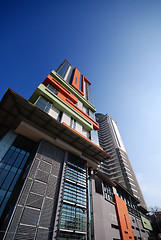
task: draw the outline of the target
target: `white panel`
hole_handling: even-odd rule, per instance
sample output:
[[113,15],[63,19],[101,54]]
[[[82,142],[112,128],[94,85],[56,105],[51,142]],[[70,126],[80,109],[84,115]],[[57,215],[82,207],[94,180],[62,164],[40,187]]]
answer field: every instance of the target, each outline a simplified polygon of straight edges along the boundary
[[50,109],[48,114],[54,118],[57,119],[60,112],[60,111],[53,107],[51,108]]
[[82,102],[78,100],[77,107],[82,110],[83,106]]
[[75,130],[79,132],[81,135],[82,133],[82,125],[80,123],[76,122],[76,125]]
[[84,129],[82,129],[82,135],[83,135],[88,138],[88,132]]
[[63,122],[70,126],[71,117],[66,113],[64,112],[62,116],[61,124]]
[[88,114],[87,109],[84,105],[82,109],[84,113]]

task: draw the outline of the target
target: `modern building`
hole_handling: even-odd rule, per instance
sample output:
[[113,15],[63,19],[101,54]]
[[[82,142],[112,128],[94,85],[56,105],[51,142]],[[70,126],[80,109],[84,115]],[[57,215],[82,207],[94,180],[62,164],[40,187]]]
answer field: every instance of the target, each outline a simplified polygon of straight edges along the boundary
[[147,208],[140,188],[134,172],[128,156],[124,145],[120,134],[116,123],[108,114],[102,114],[98,113],[97,115],[96,113],[96,119],[99,124],[99,132],[98,130],[99,140],[100,146],[107,152],[111,155],[111,158],[106,160],[103,164],[102,164],[100,169],[106,174],[108,175],[111,180],[115,180],[119,183],[121,184],[137,198],[139,199],[142,207]]
[[98,145],[98,139],[97,132],[99,128],[99,124],[95,121],[95,107],[93,106],[91,92],[91,84],[86,77],[83,76],[78,69],[73,67],[66,59],[60,66],[56,72],[52,71],[43,82],[37,88],[28,101],[10,89],[7,90],[0,103],[0,224],[0,239],[7,240],[52,240],[56,239],[63,240],[78,239],[83,240],[100,240],[137,239],[147,239],[151,230],[151,226],[148,219],[144,214],[145,212],[138,208],[139,200],[125,188],[120,184],[115,181],[110,180],[108,176],[98,169],[102,162],[106,161],[112,157]]

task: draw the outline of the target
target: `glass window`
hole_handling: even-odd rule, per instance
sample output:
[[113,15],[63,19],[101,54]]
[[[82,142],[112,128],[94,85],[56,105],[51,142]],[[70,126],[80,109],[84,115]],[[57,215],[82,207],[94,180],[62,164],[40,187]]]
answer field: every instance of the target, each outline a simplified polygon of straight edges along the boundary
[[58,74],[63,78],[64,78],[66,74],[68,69],[70,66],[70,65],[66,60],[57,71]]
[[24,150],[23,152],[20,152],[14,164],[15,167],[19,167],[20,166],[25,154]]
[[71,117],[70,123],[70,127],[74,126],[73,125],[73,118]]
[[87,99],[92,105],[93,103],[93,99],[91,89],[91,85],[89,83],[85,82],[86,86],[86,93]]
[[[0,193],[0,204],[2,204],[0,207],[0,217],[10,197],[10,196],[19,177],[26,162],[30,155],[30,153],[21,148],[21,145],[26,148],[31,148],[31,143],[33,149],[34,144],[30,141],[24,137],[20,136],[18,136],[14,143],[10,148],[6,154],[1,161],[0,166],[0,184],[1,188]],[[16,145],[18,146],[20,147],[16,147]]]
[[5,168],[5,170],[9,171],[11,168],[11,166],[10,165],[6,165]]
[[15,175],[16,174],[10,171],[5,180],[3,183],[2,188],[3,189],[7,190],[9,187]]
[[9,190],[12,191],[13,191],[15,185],[20,175],[18,172],[15,176],[14,180],[13,180],[11,185],[10,186]]
[[88,107],[87,109],[83,104],[83,109],[82,109],[84,113],[87,113],[85,114],[89,115]]
[[3,163],[0,163],[0,175],[1,173],[5,167],[7,165]]
[[63,112],[60,111],[57,119],[60,123],[61,121]]
[[92,130],[91,133],[91,140],[96,144],[99,146],[98,136],[98,132],[96,130]]
[[0,177],[0,187],[3,183],[3,182],[7,175],[9,171],[4,169],[1,174]]
[[76,127],[76,120],[74,119],[73,129],[77,128]]
[[70,127],[74,129],[76,128],[76,120],[71,117],[70,123]]
[[13,164],[15,161],[19,153],[20,149],[16,149],[14,153],[12,155],[9,161],[8,162],[9,165],[13,165]]
[[80,80],[79,84],[79,88],[82,92],[82,75],[80,73]]
[[[66,166],[66,170],[64,186],[63,193],[63,200],[64,202],[61,209],[60,223],[59,228],[62,229],[70,230],[79,231],[86,233],[87,225],[87,212],[86,208],[87,200],[86,202],[87,195],[86,197],[87,192],[86,173],[85,168],[86,170],[86,167],[85,162],[78,158],[74,159],[76,157],[72,157],[72,155],[69,155],[69,158]],[[75,234],[71,234],[72,238],[69,239],[78,239],[73,235]],[[80,236],[80,239],[84,239],[83,236]],[[60,234],[58,239],[62,239],[64,238],[60,238],[61,236]],[[70,203],[76,204],[71,206]]]
[[112,187],[104,183],[104,189],[105,199],[112,201],[114,201],[113,196],[113,192]]
[[56,95],[57,95],[58,91],[58,90],[49,84],[48,84],[47,88],[51,91]]
[[95,113],[93,113],[89,108],[89,115],[92,119],[96,121],[95,117]]
[[36,107],[37,106],[44,111],[48,113],[51,107],[51,103],[46,99],[44,97],[40,96],[35,103]]
[[10,158],[14,152],[15,148],[16,147],[11,147],[10,151],[8,151],[2,160],[3,163],[7,163]]
[[0,189],[0,206],[2,202],[6,193],[6,191],[2,189]]
[[26,152],[26,154],[22,162],[21,161],[20,169],[24,169],[23,168],[30,154],[29,152]]

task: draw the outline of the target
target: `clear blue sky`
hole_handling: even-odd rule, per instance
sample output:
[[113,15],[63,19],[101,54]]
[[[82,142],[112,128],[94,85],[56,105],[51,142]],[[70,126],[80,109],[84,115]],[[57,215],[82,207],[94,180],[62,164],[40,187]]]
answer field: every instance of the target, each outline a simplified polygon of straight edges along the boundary
[[117,123],[130,159],[140,185],[148,207],[152,207],[157,206],[161,208],[161,0],[121,0],[89,1],[85,0],[77,1],[72,0],[70,1],[38,0],[18,1],[6,0],[1,2],[0,9],[0,27],[1,31],[0,44],[0,73],[1,79],[0,98],[3,96],[8,87],[12,89],[24,97],[28,99],[37,86],[42,82],[52,69],[56,70],[60,63],[65,59],[75,66],[92,82],[93,90],[94,102],[98,112],[104,113],[108,113]]

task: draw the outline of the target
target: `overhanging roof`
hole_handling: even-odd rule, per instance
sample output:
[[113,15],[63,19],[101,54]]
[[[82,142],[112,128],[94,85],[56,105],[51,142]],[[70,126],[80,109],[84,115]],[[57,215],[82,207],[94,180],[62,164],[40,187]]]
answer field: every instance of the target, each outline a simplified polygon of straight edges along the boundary
[[2,99],[0,103],[0,138],[2,138],[7,131],[12,128],[15,129],[20,123],[20,119],[25,119],[33,124],[43,131],[49,134],[49,136],[54,138],[58,138],[71,145],[78,150],[82,152],[82,155],[93,160],[95,162],[100,163],[111,157],[99,147],[87,139],[73,131],[69,128],[58,121],[22,97],[10,89],[8,89]]
[[108,175],[104,174],[101,170],[97,170],[96,169],[95,174],[105,182],[106,182],[111,186],[116,186],[116,182],[115,184],[109,177],[106,176]]

